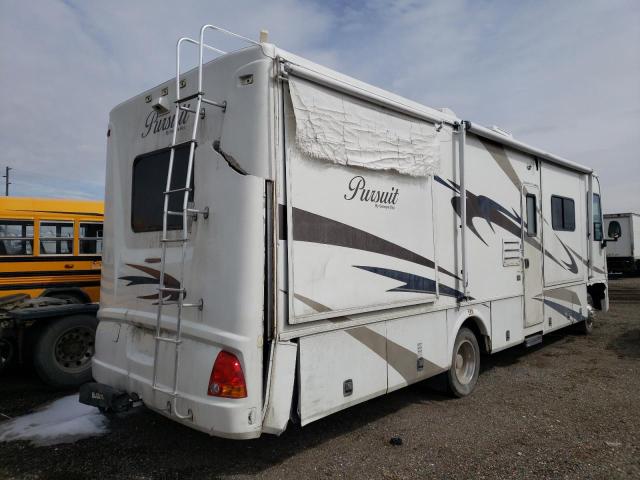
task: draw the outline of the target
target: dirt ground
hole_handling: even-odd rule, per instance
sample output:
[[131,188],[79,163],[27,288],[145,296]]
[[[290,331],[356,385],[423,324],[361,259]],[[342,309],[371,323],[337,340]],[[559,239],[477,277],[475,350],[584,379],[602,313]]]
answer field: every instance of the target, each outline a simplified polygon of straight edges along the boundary
[[[419,384],[335,414],[304,428],[292,426],[279,438],[267,435],[255,441],[230,441],[208,437],[143,409],[123,417],[110,419],[108,435],[50,447],[34,447],[25,442],[0,443],[0,478],[69,479],[95,478],[174,479],[191,478],[242,478],[253,476],[268,478],[499,478],[640,478],[640,277],[611,280],[611,311],[598,316],[593,335],[586,337],[567,330],[546,336],[542,346],[530,349],[516,348],[483,359],[484,365],[476,391],[469,397],[455,401],[439,393],[435,385]],[[19,416],[48,401],[69,393],[49,391],[30,372],[15,372],[0,379],[0,416]],[[401,436],[402,446],[390,445],[391,436]]]

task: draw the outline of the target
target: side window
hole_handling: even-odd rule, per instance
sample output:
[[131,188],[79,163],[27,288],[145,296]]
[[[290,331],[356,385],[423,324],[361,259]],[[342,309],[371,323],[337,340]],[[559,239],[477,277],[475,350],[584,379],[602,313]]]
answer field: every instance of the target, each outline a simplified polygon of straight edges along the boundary
[[69,255],[73,254],[73,222],[44,221],[40,223],[40,255]]
[[528,236],[535,237],[537,233],[537,225],[536,202],[536,196],[532,194],[526,194],[526,230]]
[[79,254],[102,254],[102,231],[103,227],[101,223],[80,223],[79,230]]
[[9,220],[0,220],[0,256],[21,255],[33,255],[33,248],[34,226],[33,221]]
[[552,225],[553,230],[562,231],[575,231],[575,203],[573,199],[553,195],[551,198],[551,203]]
[[603,240],[603,228],[601,210],[600,195],[593,193],[593,202],[592,206],[594,241],[599,241]]

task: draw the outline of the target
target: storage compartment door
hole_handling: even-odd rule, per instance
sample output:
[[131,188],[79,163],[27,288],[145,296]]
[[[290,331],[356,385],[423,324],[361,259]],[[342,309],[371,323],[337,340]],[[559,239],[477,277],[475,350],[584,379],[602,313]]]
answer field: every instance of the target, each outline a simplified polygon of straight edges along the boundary
[[387,372],[385,327],[384,322],[379,324],[363,326],[300,338],[299,346],[300,350],[299,369],[299,409],[302,426],[313,421],[386,392],[387,386]]

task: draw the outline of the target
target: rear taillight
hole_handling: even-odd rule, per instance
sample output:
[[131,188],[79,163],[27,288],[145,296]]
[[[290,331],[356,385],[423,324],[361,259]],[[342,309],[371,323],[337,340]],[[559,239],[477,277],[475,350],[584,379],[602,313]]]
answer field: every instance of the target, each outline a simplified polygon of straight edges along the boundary
[[210,378],[208,389],[208,395],[211,396],[233,398],[243,398],[247,397],[247,391],[246,384],[241,364],[236,356],[226,351],[220,351],[214,363]]

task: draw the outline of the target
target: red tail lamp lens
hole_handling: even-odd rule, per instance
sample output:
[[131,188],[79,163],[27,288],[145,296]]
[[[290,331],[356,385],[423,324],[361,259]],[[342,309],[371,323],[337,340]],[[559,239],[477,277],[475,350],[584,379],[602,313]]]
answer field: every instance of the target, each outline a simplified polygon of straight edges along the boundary
[[247,391],[246,384],[241,364],[236,356],[226,351],[221,351],[218,355],[214,363],[210,378],[208,390],[208,395],[211,396],[233,398],[243,398],[247,397]]

